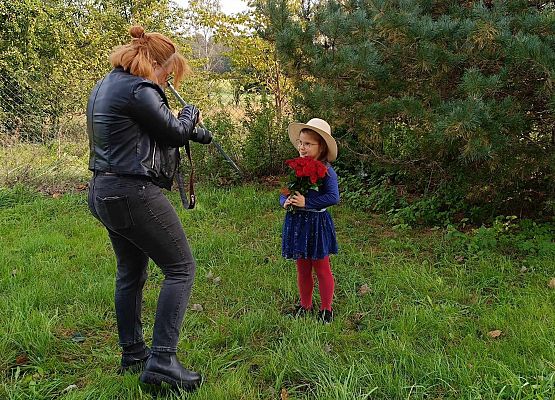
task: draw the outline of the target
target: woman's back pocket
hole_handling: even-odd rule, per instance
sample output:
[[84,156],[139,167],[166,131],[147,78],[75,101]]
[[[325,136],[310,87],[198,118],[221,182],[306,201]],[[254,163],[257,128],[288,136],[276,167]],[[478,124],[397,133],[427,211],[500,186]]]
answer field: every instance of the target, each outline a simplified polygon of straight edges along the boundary
[[104,197],[96,196],[96,210],[100,218],[106,227],[115,230],[128,229],[134,225],[129,206],[128,197],[126,196],[112,196]]

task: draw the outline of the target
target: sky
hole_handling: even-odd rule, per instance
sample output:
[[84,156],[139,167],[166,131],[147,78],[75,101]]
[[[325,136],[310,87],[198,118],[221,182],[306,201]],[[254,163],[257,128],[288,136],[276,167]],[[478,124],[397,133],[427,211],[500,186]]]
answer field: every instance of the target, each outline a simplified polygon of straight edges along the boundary
[[[221,0],[222,11],[226,14],[232,14],[244,11],[248,9],[247,5],[245,1],[237,0]],[[184,6],[188,4],[188,0],[174,0],[180,5]]]

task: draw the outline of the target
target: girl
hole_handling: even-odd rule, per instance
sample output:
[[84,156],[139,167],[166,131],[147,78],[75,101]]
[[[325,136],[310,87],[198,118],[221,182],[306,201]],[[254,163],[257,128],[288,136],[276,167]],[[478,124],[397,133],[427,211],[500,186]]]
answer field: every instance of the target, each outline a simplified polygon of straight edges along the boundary
[[295,259],[297,268],[297,280],[300,297],[300,302],[295,311],[295,315],[303,315],[312,310],[312,299],[314,284],[312,270],[316,271],[321,300],[320,310],[318,315],[320,320],[325,323],[331,322],[333,318],[332,303],[335,284],[330,265],[329,254],[337,254],[337,245],[335,229],[332,219],[326,208],[339,203],[339,195],[337,175],[329,163],[336,159],[338,150],[336,142],[331,133],[331,128],[327,122],[321,119],[313,118],[305,124],[299,123],[291,123],[288,129],[290,140],[298,150],[301,157],[310,157],[324,162],[328,169],[327,173],[318,191],[310,189],[305,197],[297,191],[288,197],[282,194],[280,198],[280,204],[285,208],[291,205],[296,207],[295,212],[286,212],[282,235],[282,255],[288,259]]

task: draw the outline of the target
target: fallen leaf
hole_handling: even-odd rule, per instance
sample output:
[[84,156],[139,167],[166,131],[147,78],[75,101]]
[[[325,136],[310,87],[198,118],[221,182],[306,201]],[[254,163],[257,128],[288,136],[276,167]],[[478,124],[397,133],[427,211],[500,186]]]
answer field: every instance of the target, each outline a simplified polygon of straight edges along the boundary
[[371,292],[371,290],[368,284],[364,284],[359,288],[358,293],[360,296],[365,295]]
[[282,388],[280,394],[280,400],[287,400],[289,397],[286,389],[284,388]]
[[213,279],[214,275],[212,271],[210,271],[206,274],[206,278],[209,279]]
[[266,264],[273,262],[276,262],[277,260],[278,259],[274,256],[266,256],[265,258],[264,256],[263,262]]
[[16,357],[16,362],[15,360],[16,365],[23,365],[27,363],[29,361],[28,358],[27,354],[23,353],[24,354],[21,354]]
[[56,192],[52,194],[52,197],[55,199],[57,199],[61,197],[62,195],[61,193],[57,192]]
[[476,293],[472,293],[470,296],[469,300],[470,304],[476,304],[478,302],[479,298],[477,294]]
[[70,391],[78,388],[77,385],[73,384],[72,384],[68,386],[64,389],[63,389],[61,393],[66,393]]
[[221,281],[221,277],[217,276],[219,277],[215,277],[213,280],[214,284],[219,284]]
[[524,273],[528,271],[528,268],[526,266],[522,266],[520,270],[521,273]]
[[554,289],[555,289],[555,278],[553,278],[549,281],[548,286],[549,288]]
[[281,188],[280,190],[280,194],[284,195],[285,196],[289,196],[291,193],[289,189],[287,188]]
[[71,339],[73,342],[77,343],[81,343],[85,341],[85,336],[84,336],[79,332],[75,332],[77,333],[74,333]]
[[462,255],[458,255],[456,256],[455,257],[455,261],[460,262],[458,263],[463,263],[465,261],[465,257]]
[[488,331],[488,336],[494,339],[498,338],[502,335],[502,331],[500,330],[493,330],[489,332]]
[[332,350],[332,348],[330,344],[325,344],[324,346],[324,350],[326,353],[330,353]]
[[191,307],[191,308],[193,311],[197,311],[199,312],[203,311],[203,308],[201,304],[193,304]]

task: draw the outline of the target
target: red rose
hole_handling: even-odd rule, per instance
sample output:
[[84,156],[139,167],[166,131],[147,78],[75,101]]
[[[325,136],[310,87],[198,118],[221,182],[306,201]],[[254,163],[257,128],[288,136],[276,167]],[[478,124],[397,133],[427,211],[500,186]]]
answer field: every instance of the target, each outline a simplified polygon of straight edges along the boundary
[[327,175],[327,168],[321,161],[306,157],[298,157],[293,159],[287,160],[285,162],[292,170],[286,187],[293,193],[297,191],[304,195],[306,195],[309,189],[317,190],[320,183],[319,181]]

